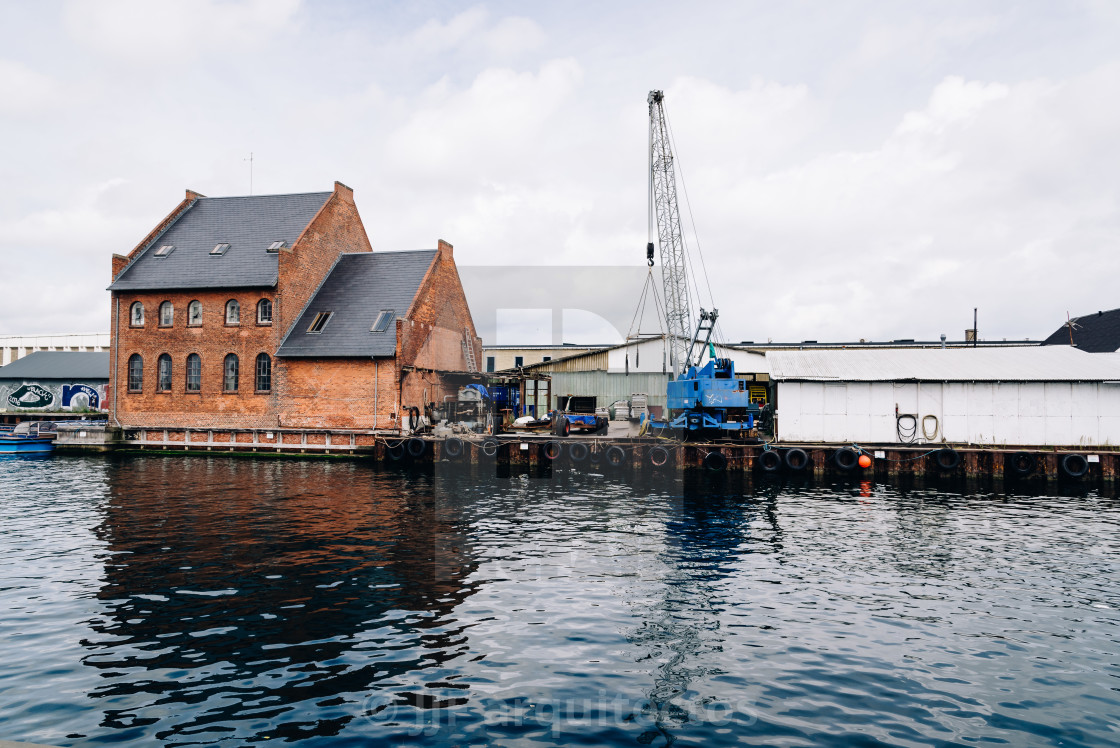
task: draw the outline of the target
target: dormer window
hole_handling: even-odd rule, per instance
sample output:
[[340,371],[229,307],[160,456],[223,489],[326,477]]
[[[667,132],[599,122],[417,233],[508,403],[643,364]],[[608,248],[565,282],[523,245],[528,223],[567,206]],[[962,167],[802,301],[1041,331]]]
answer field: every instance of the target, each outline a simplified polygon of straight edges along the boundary
[[333,312],[318,312],[307,330],[307,332],[311,334],[317,334],[322,332],[329,320],[333,314]]
[[267,251],[271,253],[274,253],[285,247],[286,242],[282,240],[278,241],[275,241],[268,246]]
[[153,253],[155,257],[166,257],[171,254],[174,249],[174,245],[166,244],[157,248]]
[[225,254],[229,249],[231,245],[228,243],[219,243],[208,253],[212,256],[220,256]]
[[395,316],[395,312],[392,310],[382,310],[370,330],[372,332],[384,332],[392,322]]

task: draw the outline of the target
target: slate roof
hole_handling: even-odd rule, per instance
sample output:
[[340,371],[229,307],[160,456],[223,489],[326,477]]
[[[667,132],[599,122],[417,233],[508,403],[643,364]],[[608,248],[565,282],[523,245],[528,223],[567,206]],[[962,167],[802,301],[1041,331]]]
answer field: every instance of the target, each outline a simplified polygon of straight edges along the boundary
[[[278,254],[265,251],[272,242],[283,240],[290,247],[333,193],[313,193],[239,197],[199,198],[162,233],[153,240],[109,288],[114,291],[173,289],[271,287],[276,285],[278,273]],[[210,252],[218,243],[230,243],[230,247],[222,256],[211,256]],[[164,244],[174,245],[174,250],[165,257],[155,257],[154,251]]]
[[[1099,311],[1094,314],[1074,318],[1073,340],[1076,348],[1086,352],[1095,353],[1116,352],[1120,347],[1120,308],[1108,311]],[[1067,325],[1065,323],[1043,341],[1042,345],[1070,345],[1070,335]]]
[[102,380],[109,381],[110,352],[100,352],[38,351],[29,354],[0,368],[0,380],[52,380],[83,381]]
[[[343,254],[315,294],[280,346],[277,355],[284,357],[359,357],[394,356],[396,351],[396,320],[406,314],[427,271],[437,254],[437,249],[393,252],[370,252]],[[392,310],[395,314],[394,322],[383,332],[371,332],[371,328],[382,310]],[[309,333],[308,329],[319,312],[334,312],[321,333]]]

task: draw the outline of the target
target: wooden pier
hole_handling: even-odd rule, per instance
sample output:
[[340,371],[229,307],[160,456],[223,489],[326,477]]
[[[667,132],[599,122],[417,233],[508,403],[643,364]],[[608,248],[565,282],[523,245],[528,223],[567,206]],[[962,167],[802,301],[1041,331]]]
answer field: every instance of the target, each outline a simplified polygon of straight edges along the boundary
[[540,433],[435,437],[355,430],[307,429],[167,429],[131,429],[96,450],[88,442],[68,444],[66,435],[60,436],[59,451],[125,451],[135,453],[219,453],[247,456],[330,456],[372,460],[387,464],[415,465],[492,464],[515,470],[567,469],[617,475],[645,471],[696,470],[711,473],[746,473],[789,477],[886,479],[904,476],[927,478],[978,477],[1047,483],[1068,482],[1114,484],[1120,474],[1120,451],[1111,448],[1057,447],[997,447],[947,444],[873,445],[679,442],[668,438],[619,436],[570,436],[562,438]]

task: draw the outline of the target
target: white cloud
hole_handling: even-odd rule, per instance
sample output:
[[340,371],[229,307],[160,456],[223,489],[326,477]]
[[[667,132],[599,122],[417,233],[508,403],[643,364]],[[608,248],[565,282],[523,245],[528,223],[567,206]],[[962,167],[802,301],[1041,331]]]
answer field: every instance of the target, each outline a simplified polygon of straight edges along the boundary
[[[993,2],[928,14],[921,8],[858,3],[817,8],[810,24],[799,7],[774,6],[761,24],[734,3],[701,15],[676,3],[604,8],[593,20],[565,7],[523,6],[512,16],[496,6],[306,4],[267,1],[170,3],[111,1],[17,6],[22,34],[11,38],[0,62],[0,112],[11,147],[0,161],[0,252],[12,268],[3,287],[2,332],[29,333],[85,329],[105,308],[108,255],[130,249],[191,187],[214,196],[248,191],[248,152],[254,152],[257,193],[327,189],[335,178],[353,186],[372,242],[383,250],[432,246],[437,236],[454,242],[459,264],[643,265],[646,238],[647,90],[663,88],[724,332],[737,339],[819,339],[959,336],[979,305],[982,334],[1038,337],[1059,324],[1067,308],[1114,308],[1120,232],[1116,134],[1120,126],[1120,55],[1114,43],[1120,20],[1107,2],[1050,13],[1045,7],[1009,12]],[[40,308],[31,288],[65,294],[70,307]],[[619,294],[615,306],[637,304]]]
[[[247,48],[257,48],[270,37],[290,24],[300,6],[300,0],[247,0],[243,2],[221,2],[217,0],[192,0],[188,2],[152,2],[148,0],[98,0],[94,2],[71,0],[65,8],[65,24],[71,39],[108,57],[131,61],[141,61],[153,67],[180,66],[200,57],[216,54],[237,56]],[[275,55],[287,54],[289,50],[278,48],[270,52]]]
[[0,115],[12,115],[23,116],[40,113],[48,109],[62,106],[61,93],[62,87],[51,77],[31,69],[26,65],[18,61],[0,59]]

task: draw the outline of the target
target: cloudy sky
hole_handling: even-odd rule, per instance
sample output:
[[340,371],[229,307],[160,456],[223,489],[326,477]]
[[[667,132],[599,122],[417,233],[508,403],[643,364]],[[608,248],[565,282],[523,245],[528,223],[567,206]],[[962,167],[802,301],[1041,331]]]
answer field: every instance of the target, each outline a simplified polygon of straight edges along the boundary
[[[453,242],[460,265],[632,266],[643,273],[647,225],[647,91],[663,88],[695,226],[686,225],[691,245],[700,249],[728,340],[960,339],[979,306],[981,338],[1043,338],[1071,314],[1119,307],[1120,251],[1120,4],[1112,0],[1044,2],[642,2],[490,3],[106,0],[67,2],[0,0],[0,258],[0,335],[108,330],[110,255],[128,252],[191,188],[211,196],[247,194],[251,186],[256,194],[328,190],[336,179],[352,186],[375,249],[431,248],[438,237]],[[603,282],[604,317],[629,317],[638,299],[628,285]]]

